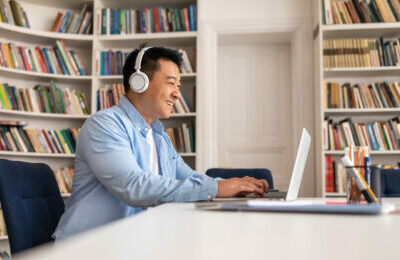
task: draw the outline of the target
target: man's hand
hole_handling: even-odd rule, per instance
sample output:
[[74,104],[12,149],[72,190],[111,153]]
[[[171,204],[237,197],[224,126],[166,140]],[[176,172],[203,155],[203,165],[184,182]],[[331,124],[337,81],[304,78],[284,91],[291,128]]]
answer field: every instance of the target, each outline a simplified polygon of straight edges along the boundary
[[224,180],[218,182],[218,190],[217,197],[224,198],[231,197],[237,195],[245,195],[251,193],[256,193],[260,195],[264,195],[264,192],[268,192],[269,186],[266,180],[259,180],[252,177],[247,176],[242,178],[232,178]]

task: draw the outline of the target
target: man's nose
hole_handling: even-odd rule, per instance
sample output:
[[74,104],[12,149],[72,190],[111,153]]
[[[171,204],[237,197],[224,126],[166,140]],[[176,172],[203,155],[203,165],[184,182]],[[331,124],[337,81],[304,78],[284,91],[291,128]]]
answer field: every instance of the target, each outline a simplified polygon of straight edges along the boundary
[[181,94],[179,89],[177,89],[172,92],[172,97],[175,99],[179,99],[181,95]]

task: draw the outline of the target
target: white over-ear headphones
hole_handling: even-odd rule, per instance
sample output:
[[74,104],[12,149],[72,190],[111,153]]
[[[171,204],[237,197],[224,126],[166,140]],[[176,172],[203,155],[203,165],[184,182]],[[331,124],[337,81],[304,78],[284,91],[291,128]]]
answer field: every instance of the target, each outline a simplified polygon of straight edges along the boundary
[[149,84],[149,80],[146,74],[140,71],[142,59],[145,52],[152,47],[145,47],[140,50],[136,58],[135,65],[135,72],[130,76],[129,80],[129,84],[132,90],[137,93],[142,93],[147,90]]

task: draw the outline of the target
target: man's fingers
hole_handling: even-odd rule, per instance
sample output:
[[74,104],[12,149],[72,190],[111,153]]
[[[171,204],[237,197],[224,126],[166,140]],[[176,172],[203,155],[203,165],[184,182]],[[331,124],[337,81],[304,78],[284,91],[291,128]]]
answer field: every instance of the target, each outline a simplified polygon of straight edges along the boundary
[[264,186],[264,191],[267,192],[269,191],[269,185],[267,181],[263,179],[264,180],[261,180]]
[[258,179],[251,177],[247,176],[242,179],[250,182],[256,185],[260,188],[265,192],[268,192],[269,188],[269,186],[266,180],[264,179]]
[[251,186],[246,184],[242,184],[240,187],[240,192],[247,192],[252,193],[250,192],[255,192],[254,187]]
[[254,183],[250,182],[247,182],[245,186],[249,188],[244,191],[254,192],[262,195],[263,193],[264,195],[264,191],[263,187],[260,187]]

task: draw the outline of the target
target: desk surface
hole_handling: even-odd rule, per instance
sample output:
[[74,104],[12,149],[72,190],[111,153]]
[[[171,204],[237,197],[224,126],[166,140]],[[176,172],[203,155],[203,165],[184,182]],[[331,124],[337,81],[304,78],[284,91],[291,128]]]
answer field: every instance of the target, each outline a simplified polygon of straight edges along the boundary
[[34,260],[53,259],[61,260],[70,259],[183,259],[289,259],[399,259],[400,215],[359,216],[353,215],[336,215],[285,213],[229,212],[203,211],[194,209],[194,204],[167,204],[151,209],[144,213],[125,219],[113,223],[63,242],[55,247],[45,246],[26,253],[14,259],[30,259]]

